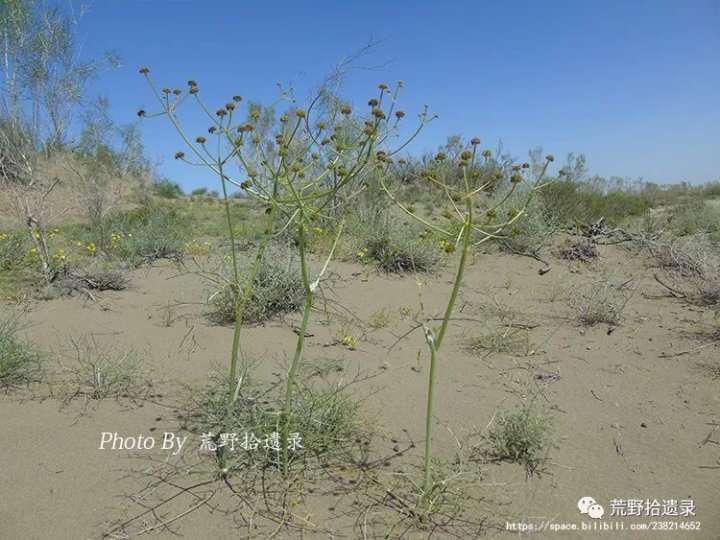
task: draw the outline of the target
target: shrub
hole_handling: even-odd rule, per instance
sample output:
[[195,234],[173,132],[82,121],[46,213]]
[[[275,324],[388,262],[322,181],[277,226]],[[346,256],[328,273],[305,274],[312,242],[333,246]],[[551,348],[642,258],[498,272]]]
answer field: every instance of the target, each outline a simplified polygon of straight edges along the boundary
[[[287,248],[275,248],[267,250],[263,257],[254,281],[250,298],[246,302],[242,322],[253,323],[260,323],[280,314],[292,312],[299,308],[303,299],[303,286],[296,259]],[[229,324],[235,321],[236,313],[236,298],[244,291],[246,282],[249,276],[245,275],[239,284],[233,283],[230,276],[225,280],[226,284],[212,294],[209,300],[211,307],[209,318],[217,324]],[[226,275],[231,276],[230,269],[226,269]]]
[[7,388],[32,382],[38,379],[41,371],[40,366],[40,356],[27,345],[20,341],[17,337],[17,326],[15,320],[0,321],[0,386]]
[[191,195],[194,196],[202,196],[208,193],[208,188],[206,187],[201,187],[195,189],[191,191]]
[[610,225],[616,225],[630,216],[642,216],[650,209],[650,202],[639,193],[628,190],[622,190],[618,189],[605,192],[599,187],[585,182],[578,182],[570,180],[557,180],[544,187],[541,192],[541,196],[547,216],[553,221],[563,225],[568,226],[596,221],[604,217]]
[[10,270],[23,262],[27,251],[27,239],[25,235],[15,232],[0,233],[0,270]]
[[165,258],[177,259],[181,257],[190,231],[190,221],[175,209],[162,205],[149,206],[111,216],[105,230],[111,231],[111,237],[108,243],[108,254],[113,258],[124,260],[133,265],[138,265],[142,263]]
[[622,314],[631,296],[625,293],[621,287],[616,287],[604,280],[582,290],[575,291],[570,300],[570,306],[575,310],[577,317],[581,324],[588,326],[592,326],[599,323],[606,323],[612,325],[619,325],[622,319]]
[[74,353],[73,364],[66,368],[71,375],[70,387],[68,393],[69,398],[80,396],[95,400],[126,397],[133,398],[138,398],[146,395],[151,386],[134,351],[120,351],[108,346],[97,343],[94,338],[83,337],[78,339],[72,339],[71,344]]
[[[527,206],[524,215],[512,224],[504,233],[504,237],[501,242],[501,247],[510,252],[537,256],[554,233],[556,229],[552,220],[546,217],[542,200],[535,196]],[[528,195],[526,191],[517,191],[508,197],[507,192],[498,192],[491,200],[490,205],[494,207],[504,201],[497,212],[499,221],[504,221],[510,218],[519,209],[525,207]]]
[[528,405],[524,405],[518,410],[511,412],[501,412],[494,425],[487,435],[487,440],[490,445],[489,453],[494,459],[523,464],[529,474],[534,473],[543,459],[541,454],[550,442],[551,422],[549,418],[533,412],[532,408]]
[[163,180],[158,182],[153,185],[153,191],[155,195],[161,198],[170,199],[176,199],[182,197],[184,193],[181,187],[177,183],[167,180]]
[[[277,448],[272,448],[272,437],[279,434],[279,418],[283,404],[282,396],[277,387],[255,383],[246,371],[235,387],[237,395],[229,423],[227,418],[228,382],[224,377],[213,375],[210,383],[201,394],[201,399],[195,399],[188,417],[190,430],[203,433],[236,433],[239,437],[237,441],[223,445],[228,457],[226,465],[246,472],[252,465],[280,467],[280,453]],[[295,394],[288,433],[297,433],[299,445],[290,455],[292,461],[305,461],[311,457],[325,463],[342,456],[357,439],[365,436],[360,422],[358,405],[350,396],[343,385],[332,384],[326,381],[310,381],[312,377],[303,373],[303,379],[297,383],[302,387]],[[245,434],[252,435],[258,440],[256,449],[249,448],[245,443]],[[216,435],[213,444],[220,447],[220,437]]]
[[699,234],[703,233],[708,234],[716,241],[720,241],[720,206],[714,205],[707,201],[697,200],[692,202],[680,205],[672,212],[669,221],[671,229],[678,235],[682,236]]

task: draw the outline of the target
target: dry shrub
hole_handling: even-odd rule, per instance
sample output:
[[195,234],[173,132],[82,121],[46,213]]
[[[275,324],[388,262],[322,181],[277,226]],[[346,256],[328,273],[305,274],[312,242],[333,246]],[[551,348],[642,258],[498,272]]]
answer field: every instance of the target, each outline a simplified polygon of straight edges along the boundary
[[591,326],[601,323],[612,325],[619,325],[622,320],[622,314],[630,298],[631,294],[625,290],[624,286],[615,286],[605,279],[587,287],[576,290],[569,300],[570,306],[575,312],[580,323],[586,326]]
[[712,241],[708,235],[702,234],[685,237],[671,242],[658,242],[650,248],[655,261],[664,272],[665,279],[657,278],[660,283],[672,292],[675,296],[682,297],[692,304],[700,306],[715,306],[720,305],[720,249],[717,244]]
[[596,245],[591,241],[587,239],[581,240],[569,243],[560,249],[560,257],[564,259],[585,262],[590,262],[597,258],[599,255]]

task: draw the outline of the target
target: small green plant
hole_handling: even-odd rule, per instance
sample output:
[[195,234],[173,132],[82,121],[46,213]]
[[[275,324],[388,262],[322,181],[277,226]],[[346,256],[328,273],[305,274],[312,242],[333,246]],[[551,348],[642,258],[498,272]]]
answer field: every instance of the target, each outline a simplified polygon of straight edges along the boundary
[[551,421],[548,417],[534,412],[531,406],[527,404],[514,411],[506,411],[499,414],[486,436],[489,448],[484,452],[494,459],[522,464],[530,476],[534,473],[543,460],[543,453],[550,443]]
[[470,350],[476,353],[491,352],[509,354],[520,356],[526,356],[532,353],[532,348],[529,337],[529,333],[526,329],[514,328],[509,326],[499,330],[470,338],[468,344]]
[[372,313],[369,318],[369,324],[371,328],[377,330],[388,327],[392,320],[391,313],[388,308],[383,308]]
[[41,374],[41,364],[39,354],[17,337],[17,321],[10,319],[0,321],[0,387],[8,388],[38,380]]
[[[297,261],[290,250],[276,247],[267,250],[263,255],[258,268],[254,273],[254,279],[251,285],[252,291],[243,316],[246,323],[261,323],[277,315],[295,311],[302,305],[303,297],[302,277],[297,270]],[[210,296],[209,301],[210,307],[209,318],[217,324],[230,324],[235,322],[237,299],[251,278],[250,273],[242,274],[240,283],[232,283],[232,276],[227,277],[219,289]]]
[[27,236],[14,232],[0,232],[0,271],[7,271],[17,267],[22,264],[27,254]]

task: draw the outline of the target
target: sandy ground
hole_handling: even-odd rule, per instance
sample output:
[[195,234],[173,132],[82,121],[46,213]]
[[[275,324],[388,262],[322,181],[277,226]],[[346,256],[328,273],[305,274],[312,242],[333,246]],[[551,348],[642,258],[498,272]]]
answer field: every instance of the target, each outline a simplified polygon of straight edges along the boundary
[[[693,333],[710,315],[666,296],[643,258],[620,247],[604,247],[599,261],[588,265],[552,259],[552,271],[539,276],[541,264],[529,258],[478,254],[468,272],[457,313],[442,353],[437,394],[437,456],[450,460],[466,435],[484,431],[500,408],[512,408],[529,396],[554,419],[553,444],[540,474],[528,478],[522,465],[505,463],[469,464],[483,472],[479,490],[487,494],[476,519],[488,518],[487,537],[512,538],[520,533],[506,530],[508,523],[610,523],[611,499],[692,499],[696,515],[687,517],[623,517],[624,531],[536,532],[533,538],[720,538],[720,381],[712,379],[701,365],[718,361],[720,346],[709,346],[678,356],[703,344]],[[178,459],[159,449],[143,451],[98,450],[102,431],[160,436],[164,431],[180,432],[176,413],[181,384],[202,384],[213,367],[226,364],[232,330],[208,324],[202,315],[206,288],[199,276],[181,273],[169,263],[135,272],[130,290],[100,295],[95,303],[79,296],[34,303],[23,317],[25,336],[45,352],[56,379],[71,359],[68,338],[92,334],[103,343],[137,352],[154,380],[150,398],[133,404],[130,400],[62,403],[57,381],[0,397],[3,432],[0,443],[0,539],[100,539],[110,523],[136,515],[143,508],[128,497],[145,486],[151,463]],[[439,316],[452,279],[452,267],[432,276],[410,277],[385,276],[355,264],[336,263],[325,289],[328,298],[341,304],[327,325],[322,314],[315,314],[307,344],[306,358],[343,358],[348,372],[380,373],[355,388],[369,397],[362,404],[365,415],[387,436],[373,450],[381,456],[393,446],[391,439],[414,440],[419,444],[406,458],[416,464],[421,460],[427,370],[423,336],[418,331],[388,350],[411,325],[408,313],[417,308],[419,289],[427,313]],[[587,284],[603,275],[634,289],[621,326],[610,332],[606,324],[584,329],[573,317],[568,301],[576,284]],[[245,331],[244,354],[257,359],[257,376],[265,379],[282,370],[294,344],[293,317],[286,317]],[[173,531],[157,529],[147,536],[159,538],[247,538],[235,519],[198,503],[198,509],[172,523]],[[325,532],[280,532],[279,538],[363,538],[351,519],[333,514],[336,496],[319,494],[308,505],[307,521],[321,525]],[[472,353],[464,345],[468,337],[500,329],[504,323],[528,327],[529,354]],[[359,331],[360,324],[348,313],[366,322],[383,308],[389,316],[388,327],[367,330],[354,351],[333,343],[340,332]],[[630,531],[630,525],[654,521],[700,521],[700,531]],[[580,514],[576,505],[586,495],[606,507],[604,520],[593,520]],[[192,435],[182,455],[188,459],[198,455],[198,438]],[[1,314],[16,313],[17,306],[0,305]],[[183,500],[179,512],[202,501]],[[427,531],[406,537],[428,538]]]

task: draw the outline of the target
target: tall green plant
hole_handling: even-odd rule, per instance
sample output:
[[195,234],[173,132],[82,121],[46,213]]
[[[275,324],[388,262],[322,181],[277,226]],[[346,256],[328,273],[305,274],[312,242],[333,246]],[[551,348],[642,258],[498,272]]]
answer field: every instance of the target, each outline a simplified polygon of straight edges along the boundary
[[[241,331],[246,305],[253,292],[253,285],[269,243],[274,238],[292,231],[297,249],[304,294],[302,320],[287,377],[280,419],[281,466],[283,473],[287,473],[289,462],[287,441],[292,420],[293,395],[300,366],[315,293],[332,257],[343,228],[340,209],[363,189],[364,172],[374,163],[383,160],[391,151],[377,149],[385,145],[405,114],[394,109],[401,84],[392,91],[384,84],[379,85],[379,95],[368,102],[368,113],[356,115],[348,104],[330,111],[320,108],[322,89],[305,110],[292,104],[276,119],[272,108],[262,108],[253,102],[242,112],[242,98],[237,94],[213,113],[202,99],[197,81],[189,80],[186,89],[157,88],[150,78],[148,68],[141,68],[140,73],[145,76],[161,107],[161,111],[153,115],[139,110],[139,116],[165,116],[172,123],[191,153],[190,158],[181,150],[174,157],[195,166],[204,166],[218,177],[222,190],[233,275],[238,291],[235,300],[235,322],[230,358],[226,424],[230,425],[240,384],[238,369],[241,352]],[[242,289],[238,266],[237,239],[230,208],[233,187],[241,189],[248,197],[259,201],[266,207],[266,222],[264,234],[255,254],[254,263]],[[316,279],[311,279],[308,258],[308,229],[321,220],[336,220],[336,239],[324,264]],[[188,99],[193,100],[209,121],[206,135],[191,137],[182,126],[177,114],[179,107]],[[423,112],[418,127],[399,147],[404,147],[419,131],[428,119]],[[239,166],[240,177],[233,176],[231,164]],[[269,138],[271,129],[277,130],[273,139]]]
[[472,138],[470,146],[457,155],[456,165],[462,172],[462,186],[448,180],[446,164],[447,155],[441,152],[436,155],[432,163],[423,171],[422,176],[436,189],[441,191],[455,211],[454,219],[460,226],[458,234],[451,228],[440,228],[414,212],[412,208],[402,203],[391,189],[387,180],[387,162],[379,167],[381,184],[387,196],[404,212],[438,235],[454,242],[459,251],[459,259],[453,283],[440,325],[434,328],[427,320],[418,327],[423,329],[430,359],[427,391],[422,502],[427,503],[434,486],[432,479],[431,461],[432,455],[432,432],[435,401],[435,391],[439,356],[462,284],[471,247],[503,236],[503,231],[521,218],[534,195],[542,186],[542,180],[549,164],[554,158],[549,154],[540,173],[525,193],[521,207],[506,208],[505,203],[516,193],[520,184],[528,181],[528,164],[514,165],[509,176],[511,188],[495,205],[485,210],[482,217],[475,216],[479,195],[497,185],[504,179],[498,176],[504,172],[487,166],[492,157],[490,150],[484,150],[481,154],[485,167],[477,167],[479,138]]

